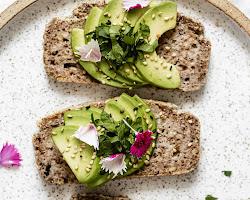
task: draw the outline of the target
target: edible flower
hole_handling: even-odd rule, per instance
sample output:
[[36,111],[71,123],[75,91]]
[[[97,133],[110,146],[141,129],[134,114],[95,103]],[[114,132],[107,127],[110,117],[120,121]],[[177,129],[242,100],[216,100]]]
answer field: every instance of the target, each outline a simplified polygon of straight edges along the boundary
[[75,54],[79,55],[80,57],[81,55],[80,60],[85,61],[97,62],[101,61],[101,53],[99,44],[97,40],[90,39],[92,40],[86,45],[84,45],[80,47],[76,47],[76,51],[77,50],[80,52],[75,52]]
[[133,157],[136,153],[136,155],[138,159],[142,157],[147,151],[151,144],[153,139],[151,136],[152,132],[151,132],[147,130],[143,133],[139,133],[136,135],[136,139],[132,146],[131,145],[130,153]]
[[98,135],[96,127],[92,124],[91,123],[88,127],[84,127],[80,126],[79,128],[72,137],[74,137],[82,141],[83,142],[87,143],[89,145],[94,147],[94,149],[99,150],[99,144]]
[[123,5],[123,9],[124,7],[125,11],[128,11],[137,7],[142,8],[147,7],[149,5],[149,1],[147,0],[124,0],[122,1]]
[[7,142],[3,147],[0,153],[0,165],[5,166],[14,165],[21,166],[20,162],[21,160],[22,162],[21,157],[14,145],[9,145]]
[[124,123],[134,132],[136,136],[136,140],[135,141],[132,145],[130,151],[130,153],[133,157],[136,153],[138,159],[142,157],[146,152],[152,142],[153,138],[151,136],[152,132],[151,132],[147,130],[143,133],[139,133],[132,128],[127,122],[125,119],[123,119]]
[[125,155],[122,153],[118,153],[120,154],[116,154],[109,157],[103,158],[100,162],[100,164],[102,164],[101,168],[107,172],[112,173],[112,172],[114,173],[114,177],[113,178],[119,173],[122,175],[123,175],[123,171],[127,172],[126,171],[127,168],[125,160]]

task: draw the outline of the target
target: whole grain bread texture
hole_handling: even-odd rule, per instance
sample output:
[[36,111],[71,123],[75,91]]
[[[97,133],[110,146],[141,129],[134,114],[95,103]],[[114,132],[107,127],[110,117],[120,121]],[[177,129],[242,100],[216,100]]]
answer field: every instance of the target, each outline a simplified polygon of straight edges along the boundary
[[[211,47],[210,41],[207,40],[204,36],[204,26],[200,23],[179,13],[178,12],[176,28],[163,34],[159,41],[159,46],[157,49],[157,53],[166,59],[171,63],[177,65],[181,78],[181,83],[179,90],[188,92],[189,91],[195,91],[200,89],[205,84],[207,72],[208,72]],[[93,83],[100,83],[89,76],[86,72],[79,64],[74,57],[71,45],[71,30],[76,27],[79,28],[83,28],[87,17],[93,7],[96,6],[102,8],[107,4],[104,2],[98,2],[96,3],[84,3],[73,10],[73,16],[63,18],[55,17],[46,25],[44,36],[44,44],[43,42],[44,51],[43,55],[46,73],[51,78],[61,82],[67,82],[84,83],[88,84]]]
[[[157,122],[157,126],[158,136],[155,149],[150,160],[150,164],[145,166],[133,174],[127,177],[145,177],[160,176],[175,175],[187,173],[195,169],[198,164],[200,153],[200,125],[199,121],[195,116],[188,112],[178,110],[174,104],[159,101],[149,100],[145,100],[145,101],[153,112]],[[38,121],[39,132],[33,135],[33,142],[35,150],[36,166],[44,180],[49,183],[60,185],[68,183],[79,183],[54,143],[51,137],[51,131],[56,127],[64,125],[63,118],[65,112],[69,110],[78,110],[85,106],[91,106],[103,109],[105,106],[108,100],[81,104],[58,112],[44,118],[39,123]]]
[[118,196],[107,196],[99,194],[80,194],[76,195],[73,195],[70,200],[132,200],[126,197]]

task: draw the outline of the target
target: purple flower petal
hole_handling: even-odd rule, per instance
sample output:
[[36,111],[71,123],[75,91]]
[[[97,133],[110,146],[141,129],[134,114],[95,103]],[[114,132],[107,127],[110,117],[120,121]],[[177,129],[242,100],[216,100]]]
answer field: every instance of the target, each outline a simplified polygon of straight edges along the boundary
[[16,165],[21,166],[20,161],[22,161],[20,157],[20,155],[14,145],[8,145],[8,143],[6,143],[3,147],[0,153],[0,165],[5,166],[12,165]]
[[97,62],[101,61],[101,53],[98,41],[96,40],[91,39],[91,41],[86,45],[84,45],[80,47],[75,47],[77,48],[75,49],[79,51],[74,53],[80,56],[80,60],[85,61]]
[[152,132],[150,132],[147,130],[143,133],[139,133],[136,135],[136,139],[132,146],[131,145],[130,153],[133,157],[136,153],[138,159],[142,157],[146,152],[150,146],[150,145],[152,142],[153,138],[151,136]]
[[112,173],[112,172],[114,173],[114,177],[113,178],[119,173],[122,175],[124,170],[126,173],[127,166],[126,168],[125,155],[123,153],[119,153],[106,158],[103,158],[100,162],[100,164],[102,164],[101,168],[107,172]]
[[124,7],[125,11],[128,11],[137,7],[142,8],[147,7],[149,5],[150,1],[146,0],[122,0],[123,5],[123,9]]
[[87,144],[94,147],[97,150],[99,150],[99,144],[98,135],[96,127],[92,124],[88,125],[90,126],[83,128],[85,127],[80,126],[78,130],[76,131],[74,135],[71,135],[78,139]]

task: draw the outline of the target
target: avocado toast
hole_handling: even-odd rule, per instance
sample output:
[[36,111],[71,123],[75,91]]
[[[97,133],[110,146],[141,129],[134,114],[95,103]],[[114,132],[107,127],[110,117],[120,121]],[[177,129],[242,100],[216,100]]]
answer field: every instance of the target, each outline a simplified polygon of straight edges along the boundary
[[[154,138],[156,140],[155,145],[151,144],[155,147],[148,164],[147,162],[139,170],[139,162],[136,165],[138,166],[129,169],[138,169],[138,171],[132,171],[132,174],[127,177],[142,177],[161,176],[182,174],[187,173],[193,170],[197,167],[199,159],[199,149],[200,127],[199,120],[190,113],[178,110],[176,106],[172,104],[158,101],[148,100],[143,101],[149,106],[150,110],[146,110],[153,113],[157,128],[158,136]],[[34,135],[33,140],[35,151],[37,167],[44,180],[52,184],[61,185],[67,183],[79,183],[76,177],[67,163],[63,158],[62,153],[62,149],[58,149],[53,141],[52,137],[60,136],[60,132],[56,135],[51,137],[51,132],[56,129],[63,130],[60,128],[70,121],[64,117],[65,113],[79,111],[89,108],[105,109],[114,111],[112,116],[115,118],[115,102],[122,104],[118,97],[114,100],[100,101],[79,105],[56,113],[43,119],[38,125],[40,129],[39,133]],[[73,114],[67,114],[68,117],[74,117]],[[148,127],[150,130],[152,127],[149,122]],[[123,94],[122,96],[128,97],[128,95]],[[107,103],[110,105],[108,109]],[[128,114],[124,111],[126,116]],[[77,166],[73,164],[75,168]]]
[[[210,51],[210,42],[205,39],[203,35],[204,29],[202,25],[182,15],[178,14],[176,28],[165,33],[159,40],[159,45],[156,51],[162,57],[163,57],[171,63],[176,65],[180,74],[181,82],[179,89],[186,91],[195,91],[204,85],[208,68]],[[62,19],[58,18],[54,18],[46,28],[44,39],[44,59],[46,72],[51,77],[59,81],[67,82],[96,83],[88,74],[94,72],[94,66],[92,72],[88,70],[88,73],[81,67],[79,65],[72,53],[71,44],[71,33],[73,28],[83,28],[82,24],[85,24],[85,19],[92,9],[92,7],[98,7],[103,9],[106,4],[100,3],[95,3],[91,4],[84,4],[76,9],[75,8],[73,17]],[[116,80],[119,76],[121,84],[115,87],[130,88],[129,84],[136,82],[138,88],[146,84],[140,81],[140,78],[146,78],[150,81],[146,76],[145,72],[138,67],[137,69],[139,76],[134,76],[133,70],[132,66],[124,66],[124,69],[128,74],[120,72],[120,69],[116,74]],[[111,73],[108,69],[109,65],[101,65],[102,69],[100,68],[104,75],[98,72],[100,78],[112,77]],[[111,80],[96,79],[105,84],[107,82],[114,82]],[[172,77],[172,75],[167,78],[163,77],[162,80],[167,80]],[[151,67],[150,61],[147,61],[147,66]],[[167,69],[172,69],[170,65]],[[155,84],[155,79],[151,81]],[[167,88],[172,88],[168,84]],[[178,83],[173,86],[175,87],[180,83]],[[96,13],[99,17],[98,11]],[[124,81],[130,81],[130,83]],[[144,67],[146,66],[138,65]]]

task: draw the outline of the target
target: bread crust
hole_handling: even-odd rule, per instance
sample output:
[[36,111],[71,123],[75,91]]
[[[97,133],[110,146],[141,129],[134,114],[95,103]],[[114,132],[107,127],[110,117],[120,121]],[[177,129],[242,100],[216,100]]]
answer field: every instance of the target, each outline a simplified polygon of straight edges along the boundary
[[[157,49],[157,53],[166,59],[171,63],[177,65],[181,78],[181,86],[177,89],[186,92],[199,90],[205,83],[209,65],[209,61],[211,49],[211,43],[204,36],[204,28],[202,24],[190,18],[178,13],[176,28],[163,34],[159,41],[159,46]],[[105,2],[99,2],[95,3],[84,3],[73,10],[73,16],[62,18],[56,17],[51,20],[46,26],[44,34],[44,41],[43,46],[44,50],[43,57],[45,70],[49,77],[61,82],[70,82],[90,84],[102,84],[95,80],[82,68],[74,57],[71,45],[71,30],[76,27],[79,28],[84,28],[85,18],[91,11],[92,7],[96,6],[102,8],[106,5]],[[166,46],[171,49],[166,50]]]
[[98,194],[80,194],[76,195],[73,195],[70,200],[132,200],[128,198],[129,197],[115,196],[109,196]]
[[[200,154],[200,124],[198,118],[188,112],[178,110],[176,105],[164,102],[151,100],[145,100],[153,112],[157,122],[158,132],[158,136],[155,150],[150,160],[150,164],[145,166],[135,173],[125,178],[151,177],[156,176],[162,176],[175,175],[187,173],[195,169],[198,165]],[[103,109],[108,100],[104,101],[99,101],[86,103],[75,106],[69,108],[55,113],[44,118],[39,123],[38,121],[39,132],[33,135],[33,142],[35,150],[36,166],[44,180],[49,183],[60,185],[68,183],[79,183],[71,170],[63,158],[61,154],[55,145],[51,137],[51,130],[57,127],[64,125],[63,118],[64,113],[69,110],[78,110],[85,106],[92,106]]]

